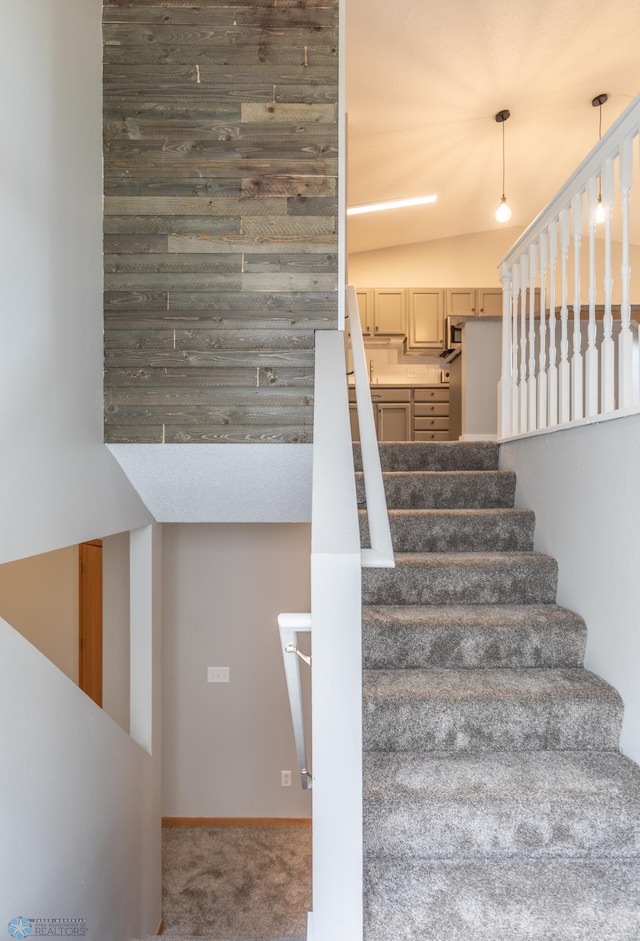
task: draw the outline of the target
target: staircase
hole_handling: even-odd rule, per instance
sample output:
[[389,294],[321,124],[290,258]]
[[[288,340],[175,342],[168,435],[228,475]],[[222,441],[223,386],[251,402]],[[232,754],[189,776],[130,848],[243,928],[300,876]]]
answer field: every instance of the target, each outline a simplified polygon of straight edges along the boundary
[[[582,667],[587,629],[579,616],[556,605],[557,565],[553,558],[533,552],[534,517],[530,511],[514,509],[515,476],[499,470],[497,445],[446,442],[380,445],[397,568],[363,571],[365,941],[630,941],[640,939],[640,769],[618,752],[623,703],[613,688]],[[362,512],[362,536],[367,539],[366,512]]]

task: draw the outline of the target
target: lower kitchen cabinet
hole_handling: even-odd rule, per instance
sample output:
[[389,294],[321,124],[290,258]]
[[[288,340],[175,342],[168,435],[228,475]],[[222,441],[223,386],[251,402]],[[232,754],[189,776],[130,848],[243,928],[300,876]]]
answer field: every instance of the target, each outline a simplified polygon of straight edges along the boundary
[[[371,392],[377,436],[379,442],[449,440],[449,391],[447,387],[439,386],[414,388],[408,387],[380,388],[372,385]],[[352,441],[359,441],[359,433],[355,400],[355,390],[349,389]]]

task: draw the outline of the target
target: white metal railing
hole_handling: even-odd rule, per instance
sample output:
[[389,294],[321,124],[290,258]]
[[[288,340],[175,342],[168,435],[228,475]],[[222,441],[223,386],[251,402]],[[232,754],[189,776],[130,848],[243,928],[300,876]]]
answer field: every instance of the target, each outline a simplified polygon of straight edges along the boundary
[[631,212],[631,192],[639,171],[640,99],[638,95],[549,204],[514,245],[501,264],[503,291],[503,336],[498,425],[501,439],[640,408],[640,383],[638,379],[638,328],[632,319],[634,295],[640,300],[640,276],[632,277],[631,252],[640,241],[640,212]]
[[[363,933],[362,765],[362,650],[361,646],[362,566],[391,567],[395,566],[355,288],[349,287],[345,299],[354,368],[359,427],[371,548],[361,549],[359,520],[350,422],[344,336],[342,330],[316,332],[311,571],[311,614],[280,614],[279,623],[302,787],[313,787],[313,910],[308,927],[315,941],[357,941]],[[297,632],[311,631],[313,651],[312,714],[312,774],[308,768],[300,678],[300,658],[296,656]]]

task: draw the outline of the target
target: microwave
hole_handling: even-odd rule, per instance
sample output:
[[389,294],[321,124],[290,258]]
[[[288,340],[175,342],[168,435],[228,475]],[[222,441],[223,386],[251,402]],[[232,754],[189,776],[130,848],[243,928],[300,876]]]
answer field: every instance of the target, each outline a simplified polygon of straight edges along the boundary
[[446,316],[445,321],[444,346],[444,354],[448,353],[460,348],[462,341],[462,325],[460,320],[453,316]]

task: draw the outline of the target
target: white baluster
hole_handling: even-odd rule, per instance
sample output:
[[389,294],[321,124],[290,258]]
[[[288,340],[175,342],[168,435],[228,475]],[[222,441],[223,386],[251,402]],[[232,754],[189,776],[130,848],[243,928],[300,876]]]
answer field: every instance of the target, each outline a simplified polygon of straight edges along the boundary
[[598,383],[599,361],[596,339],[596,248],[595,234],[596,230],[596,215],[598,191],[598,182],[597,177],[593,177],[588,181],[587,196],[587,205],[589,240],[589,288],[588,292],[589,316],[587,331],[587,348],[585,356],[585,410],[588,417],[598,414]]
[[521,258],[521,290],[522,294],[521,303],[520,359],[519,400],[520,405],[519,414],[519,428],[521,433],[528,430],[527,376],[527,334],[526,329],[528,266],[528,253],[524,253]]
[[535,304],[535,289],[537,277],[537,243],[532,243],[529,252],[530,259],[529,272],[529,323],[528,344],[529,348],[527,394],[528,402],[528,430],[533,431],[537,429],[537,390],[535,353],[536,349],[534,312]]
[[519,433],[519,402],[518,379],[518,355],[519,345],[518,341],[519,333],[518,329],[519,317],[520,283],[520,265],[516,263],[512,271],[512,345],[511,352],[512,358],[511,365],[512,387],[512,406],[511,410],[512,432],[515,435]]
[[619,184],[622,200],[622,252],[621,275],[621,326],[618,341],[618,408],[626,408],[636,404],[633,376],[633,338],[630,325],[631,314],[629,293],[631,269],[629,262],[629,207],[632,182],[632,137],[623,139],[620,152],[620,175]]
[[561,331],[559,377],[559,422],[562,424],[570,421],[570,365],[568,359],[568,324],[567,273],[570,238],[569,210],[566,208],[560,211],[560,240],[561,262]]
[[555,310],[556,292],[556,267],[558,247],[558,225],[556,219],[549,224],[549,258],[550,262],[549,277],[549,358],[548,381],[548,423],[551,428],[558,424],[558,377],[556,339],[556,314]]
[[583,193],[579,193],[572,199],[573,242],[574,246],[574,288],[573,311],[573,351],[571,361],[571,420],[578,420],[584,418],[583,389],[583,358],[581,348],[582,343],[580,315],[581,311],[581,298],[580,283],[581,261],[580,257],[582,234]]
[[538,386],[538,428],[547,428],[547,383],[546,360],[546,292],[547,258],[547,232],[542,232],[539,240],[540,252],[540,328]]
[[613,287],[611,229],[613,206],[614,184],[613,180],[614,170],[614,164],[612,159],[607,159],[605,163],[603,181],[603,202],[605,209],[604,251],[605,255],[604,270],[604,296],[603,337],[601,349],[601,412],[606,413],[615,410],[614,364],[615,360],[615,351],[613,338],[612,293]]
[[511,306],[511,271],[503,266],[501,278],[503,291],[502,354],[502,373],[499,385],[498,400],[498,428],[502,438],[512,435],[512,418],[511,414],[513,381],[512,374]]

